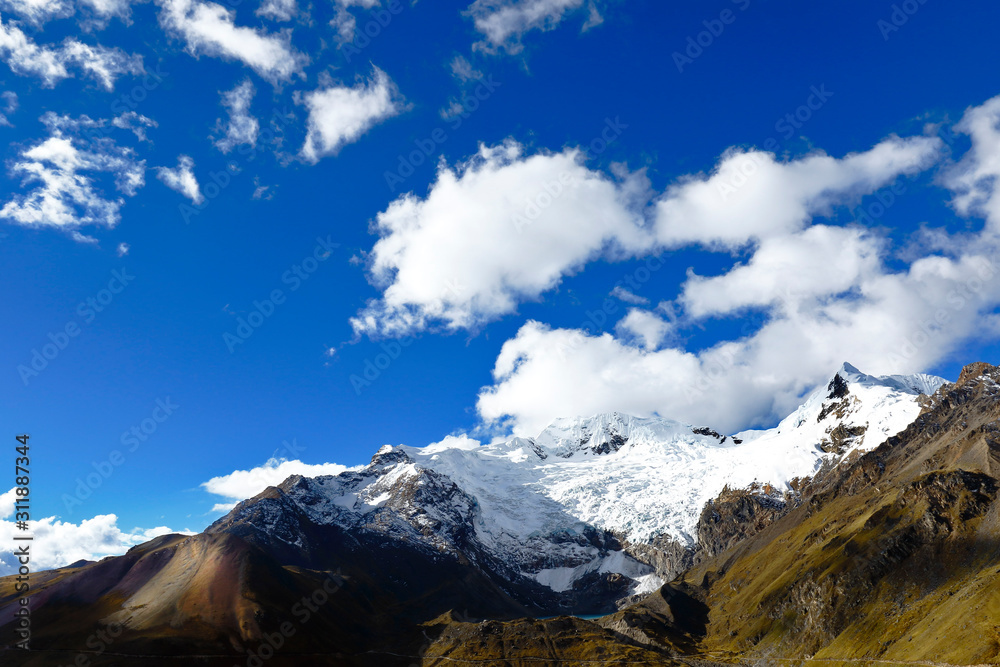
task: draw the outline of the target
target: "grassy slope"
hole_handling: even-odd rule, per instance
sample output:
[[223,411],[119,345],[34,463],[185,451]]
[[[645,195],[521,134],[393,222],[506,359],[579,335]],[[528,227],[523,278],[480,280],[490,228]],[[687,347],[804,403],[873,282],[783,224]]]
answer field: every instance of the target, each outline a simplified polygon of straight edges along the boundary
[[924,660],[955,664],[1000,664],[1000,512],[995,481],[1000,453],[992,431],[1000,410],[988,384],[981,387],[966,385],[932,408],[897,441],[888,443],[845,470],[828,489],[756,537],[683,575],[688,584],[705,588],[705,600],[710,608],[708,630],[701,644],[702,651],[779,658],[876,658],[904,661]]

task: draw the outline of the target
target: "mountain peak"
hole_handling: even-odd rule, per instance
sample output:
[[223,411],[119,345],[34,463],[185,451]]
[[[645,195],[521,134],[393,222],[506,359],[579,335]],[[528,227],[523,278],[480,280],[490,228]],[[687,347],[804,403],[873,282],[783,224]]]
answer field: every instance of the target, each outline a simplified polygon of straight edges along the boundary
[[932,395],[939,387],[947,382],[944,378],[921,373],[904,375],[900,374],[879,376],[866,374],[849,362],[844,362],[836,374],[831,379],[827,389],[832,392],[835,386],[841,384],[835,379],[839,377],[847,385],[882,386],[906,393],[917,395],[921,394]]
[[1000,369],[985,362],[976,362],[967,365],[963,368],[956,383],[958,385],[963,385],[970,380],[987,375],[993,375]]
[[840,368],[840,372],[846,375],[850,375],[854,374],[859,375],[864,375],[859,369],[850,363],[845,361]]

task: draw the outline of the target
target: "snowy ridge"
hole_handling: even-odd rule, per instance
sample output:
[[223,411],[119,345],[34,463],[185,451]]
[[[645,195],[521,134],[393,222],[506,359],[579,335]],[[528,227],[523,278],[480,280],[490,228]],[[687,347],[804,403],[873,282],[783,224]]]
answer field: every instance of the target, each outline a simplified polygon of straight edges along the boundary
[[662,583],[649,567],[598,536],[604,530],[635,544],[670,537],[689,549],[696,546],[697,524],[703,507],[726,487],[743,488],[755,483],[772,485],[777,492],[788,490],[790,481],[814,474],[822,465],[856,451],[867,451],[908,426],[921,411],[915,397],[935,391],[945,380],[927,375],[874,377],[845,364],[829,383],[816,389],[801,406],[773,429],[748,431],[731,435],[662,418],[639,418],[615,413],[555,421],[534,438],[517,438],[482,446],[467,438],[451,438],[427,447],[384,446],[367,466],[330,477],[299,481],[289,496],[316,522],[399,533],[438,552],[472,550],[556,592],[568,591],[579,578],[592,574],[617,573],[632,580],[632,594],[652,591]]

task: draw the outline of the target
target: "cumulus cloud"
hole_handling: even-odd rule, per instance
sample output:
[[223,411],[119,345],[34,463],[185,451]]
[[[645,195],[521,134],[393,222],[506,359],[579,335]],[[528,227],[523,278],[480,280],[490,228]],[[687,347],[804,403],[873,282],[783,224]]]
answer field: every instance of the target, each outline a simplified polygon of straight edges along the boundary
[[648,200],[647,184],[643,175],[620,172],[617,179],[588,168],[579,149],[526,155],[521,144],[511,141],[495,146],[482,146],[474,158],[454,168],[442,165],[425,199],[412,194],[402,196],[376,217],[375,228],[380,238],[368,257],[372,281],[383,290],[382,298],[371,302],[351,323],[358,334],[401,335],[438,324],[448,330],[471,328],[515,311],[520,300],[535,299],[558,284],[563,276],[580,269],[589,261],[601,256],[613,259],[633,256],[649,247],[652,240],[644,226],[642,209]]
[[0,17],[0,57],[16,75],[38,77],[46,87],[52,87],[58,82],[71,76],[70,69],[78,69],[86,76],[96,79],[107,90],[113,90],[116,79],[125,74],[139,75],[144,73],[142,56],[130,55],[117,48],[109,48],[99,45],[91,46],[72,38],[67,38],[58,46],[38,45],[19,28],[9,23],[5,24]]
[[180,193],[189,199],[196,205],[201,204],[204,200],[199,184],[193,172],[194,162],[191,157],[183,154],[178,157],[178,164],[177,168],[157,167],[157,178],[168,187]]
[[[669,214],[698,222],[685,232],[678,223],[656,231],[672,243],[730,247],[751,243],[748,258],[711,277],[689,273],[673,306],[680,308],[680,320],[660,323],[654,313],[632,309],[617,325],[616,334],[554,328],[531,321],[504,345],[493,369],[493,383],[482,390],[476,407],[486,423],[530,436],[555,418],[615,410],[646,416],[655,414],[732,431],[783,417],[799,403],[804,393],[827,379],[845,359],[875,374],[920,372],[942,361],[971,339],[994,340],[1000,335],[1000,267],[996,259],[1000,250],[995,183],[1000,164],[1000,100],[969,109],[956,129],[972,136],[972,149],[940,179],[955,192],[953,205],[962,214],[983,216],[988,223],[981,231],[947,235],[943,230],[920,229],[915,236],[930,237],[908,247],[906,260],[891,256],[890,239],[858,224],[835,226],[814,220],[847,196],[888,184],[895,174],[907,174],[928,167],[941,149],[936,140],[891,138],[870,151],[835,160],[822,156],[781,164],[764,161],[765,181],[754,186],[752,173],[742,188],[762,188],[745,207],[749,220],[714,218],[721,197],[711,184],[738,154],[728,154],[715,174],[679,183],[664,196],[683,203]],[[700,350],[677,343],[663,345],[673,326],[693,326],[712,318],[741,316],[749,309],[758,313],[736,336]]]
[[[189,531],[174,531],[164,526],[148,529],[135,528],[128,532],[122,530],[117,526],[118,517],[113,514],[95,516],[76,524],[59,520],[58,517],[48,517],[31,521],[30,528],[34,536],[32,551],[32,571],[52,569],[65,566],[81,560],[98,560],[106,556],[122,554],[130,548],[161,535],[173,533],[194,534]],[[7,536],[19,533],[14,522],[5,520],[13,517],[15,493],[15,489],[0,495],[0,530]],[[9,553],[0,553],[0,577],[16,573],[19,565],[17,559]]]
[[619,321],[615,328],[620,338],[636,340],[641,347],[648,349],[654,349],[658,348],[670,332],[672,328],[671,323],[665,320],[660,316],[650,311],[636,308],[631,308],[625,318]]
[[[67,18],[75,14],[76,8],[71,0],[0,0],[0,10],[9,12],[34,25],[39,26],[50,20]],[[89,8],[100,24],[112,17],[117,16],[125,20],[129,19],[131,0],[81,0],[80,5]]]
[[229,511],[240,501],[254,497],[270,486],[276,486],[292,475],[299,475],[310,477],[325,475],[337,475],[347,470],[345,466],[333,463],[307,464],[299,460],[289,460],[282,458],[271,458],[262,465],[249,470],[238,470],[228,474],[213,478],[200,485],[210,493],[228,498],[228,502],[215,504],[212,511]]
[[109,137],[85,137],[83,130],[104,127],[105,121],[96,121],[84,116],[75,119],[49,112],[40,119],[50,132],[48,138],[22,151],[10,167],[11,176],[19,178],[26,193],[15,195],[0,208],[0,217],[25,226],[52,226],[72,230],[85,225],[101,225],[112,228],[120,221],[120,209],[124,202],[122,197],[109,198],[97,181],[102,173],[111,176],[116,190],[123,195],[132,196],[144,185],[145,161],[138,160],[133,149],[119,146]]
[[375,67],[370,78],[352,87],[330,83],[314,91],[296,95],[296,102],[305,106],[308,111],[307,136],[300,153],[304,159],[314,163],[324,156],[337,154],[342,147],[356,141],[375,125],[403,111],[403,101],[396,86],[383,71]]
[[996,184],[1000,176],[1000,95],[979,106],[968,109],[961,121],[955,128],[959,132],[969,135],[971,140],[971,148],[959,162],[946,172],[943,183],[956,193],[952,203],[961,215],[978,214],[987,220],[994,233],[1000,233],[1000,198]]
[[[589,262],[600,259],[613,261],[692,244],[734,249],[801,230],[817,215],[830,215],[836,205],[850,203],[901,176],[928,167],[941,153],[941,141],[929,138],[900,139],[893,136],[868,151],[838,158],[817,154],[781,163],[770,153],[726,153],[711,176],[687,176],[654,199],[644,175],[615,165],[613,177],[586,167],[583,152],[568,148],[559,153],[527,155],[517,142],[482,148],[471,160],[454,168],[442,166],[426,198],[405,194],[377,216],[374,227],[379,238],[369,256],[372,282],[384,292],[351,321],[357,334],[401,335],[438,325],[447,330],[471,329],[515,311],[519,302],[536,299]],[[754,160],[755,170],[733,193],[719,188],[741,170],[742,160]],[[765,255],[806,249],[781,248],[777,242],[765,244]],[[615,295],[625,301],[636,296],[621,291]]]
[[233,89],[222,94],[222,104],[227,110],[229,118],[225,124],[220,118],[216,125],[216,131],[223,135],[214,142],[216,146],[222,153],[227,153],[237,146],[242,145],[256,146],[259,129],[259,121],[250,112],[251,103],[256,91],[250,79],[246,79]]
[[[987,249],[959,258],[925,257],[901,272],[883,270],[860,281],[855,294],[839,298],[827,296],[800,300],[794,309],[773,308],[766,324],[757,331],[694,353],[677,346],[658,349],[647,343],[633,345],[627,336],[597,335],[574,329],[554,329],[532,321],[523,326],[516,337],[504,343],[493,370],[494,383],[481,391],[476,407],[485,423],[523,435],[533,435],[557,417],[619,411],[640,416],[658,415],[731,432],[785,416],[800,403],[803,393],[826,381],[845,359],[874,374],[921,372],[955,350],[961,342],[988,332],[995,337],[1000,331],[989,313],[1000,301],[1000,268]],[[642,335],[631,312],[621,324]]]
[[930,137],[899,138],[891,137],[866,152],[850,154],[840,159],[822,153],[782,163],[771,152],[734,150],[727,152],[710,175],[690,176],[669,187],[657,203],[656,228],[659,241],[670,248],[696,244],[720,248],[735,248],[760,239],[801,229],[815,216],[827,215],[834,206],[854,201],[879,189],[904,174],[916,174],[940,159],[943,141]]
[[[474,48],[493,53],[502,49],[511,54],[515,54],[524,49],[521,40],[526,33],[535,30],[546,31],[554,29],[569,15],[584,8],[584,0],[476,0],[465,12],[473,21],[476,30],[485,38],[474,45]],[[595,6],[591,5],[591,9],[585,27],[589,27],[601,22]]]
[[248,27],[235,25],[235,12],[215,3],[196,0],[161,0],[160,22],[163,27],[186,41],[188,51],[192,56],[204,55],[241,61],[264,79],[273,83],[285,81],[300,73],[309,60],[307,56],[294,49],[291,44],[291,32],[269,33]]
[[844,293],[883,271],[880,251],[881,241],[861,227],[836,227],[818,224],[800,232],[768,238],[762,241],[746,264],[738,264],[720,276],[704,277],[690,273],[680,300],[689,316],[697,317],[728,314],[746,308],[780,305],[782,309],[794,310],[803,302],[827,295]]

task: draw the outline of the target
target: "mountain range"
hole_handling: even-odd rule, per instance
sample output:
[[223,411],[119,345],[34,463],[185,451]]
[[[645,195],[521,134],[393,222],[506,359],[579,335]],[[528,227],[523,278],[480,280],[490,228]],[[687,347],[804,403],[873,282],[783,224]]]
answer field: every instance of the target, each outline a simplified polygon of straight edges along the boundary
[[[996,503],[1000,472],[1000,369],[984,364],[968,365],[956,383],[925,375],[875,377],[846,364],[774,428],[722,435],[709,424],[689,425],[659,417],[640,418],[614,413],[555,421],[534,438],[516,437],[486,445],[454,436],[429,447],[383,446],[368,464],[331,477],[292,477],[241,503],[198,536],[165,535],[119,556],[40,574],[30,600],[35,628],[31,653],[5,651],[4,664],[70,664],[82,654],[90,664],[177,664],[164,656],[197,656],[201,664],[250,664],[255,656],[272,664],[440,664],[465,661],[505,664],[672,663],[738,664],[759,659],[855,663],[859,660],[930,661],[951,664],[991,664],[1000,659],[1000,504]],[[14,645],[15,579],[0,579],[0,643]]]

